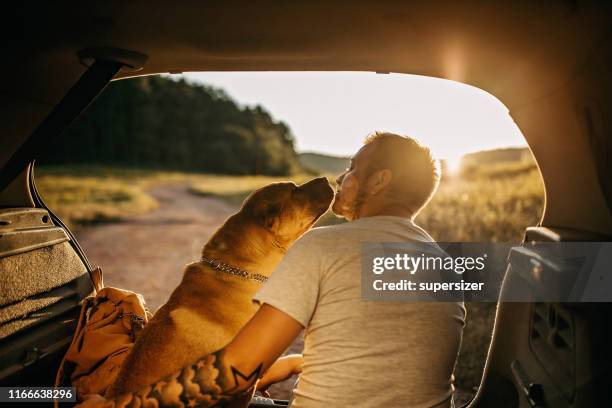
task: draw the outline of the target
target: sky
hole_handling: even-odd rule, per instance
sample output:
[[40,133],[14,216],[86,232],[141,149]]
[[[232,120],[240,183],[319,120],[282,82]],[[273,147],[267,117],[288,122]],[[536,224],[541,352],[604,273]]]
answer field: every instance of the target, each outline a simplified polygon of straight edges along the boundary
[[366,135],[376,130],[393,132],[414,137],[430,147],[437,158],[447,160],[450,168],[456,167],[462,155],[466,153],[503,147],[526,146],[524,138],[510,116],[506,107],[492,95],[474,87],[452,81],[415,75],[356,72],[201,72],[180,74],[191,81],[203,83],[222,89],[241,106],[261,104],[276,120],[281,120],[288,124],[294,134],[297,152],[311,151],[335,155],[351,156],[359,149]]

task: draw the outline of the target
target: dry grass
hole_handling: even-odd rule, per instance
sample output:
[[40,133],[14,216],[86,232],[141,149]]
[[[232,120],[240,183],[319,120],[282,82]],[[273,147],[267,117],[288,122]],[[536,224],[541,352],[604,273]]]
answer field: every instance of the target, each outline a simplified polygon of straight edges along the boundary
[[49,207],[71,228],[77,228],[81,225],[120,221],[128,216],[146,213],[157,208],[158,204],[154,198],[147,194],[146,189],[162,183],[187,183],[197,179],[198,175],[185,173],[160,171],[141,169],[118,168],[101,166],[54,166],[37,168],[36,173],[36,182],[41,195]]
[[43,176],[37,179],[37,185],[47,205],[71,228],[83,224],[88,224],[118,221],[124,217],[131,215],[144,213],[157,208],[157,202],[137,185],[132,185],[120,180],[103,180],[93,177]]
[[312,175],[300,175],[288,177],[246,176],[233,176],[162,171],[141,169],[120,168],[100,166],[54,166],[37,169],[36,179],[38,188],[47,205],[55,212],[71,227],[77,227],[81,225],[120,221],[127,216],[145,213],[155,209],[158,205],[155,199],[145,192],[148,188],[165,183],[184,184],[190,186],[191,193],[207,196],[215,196],[223,199],[232,205],[237,206],[254,190],[270,183],[290,180],[299,184],[311,179]]
[[525,227],[537,224],[542,214],[544,198],[543,184],[537,168],[533,167],[516,173],[514,164],[508,165],[509,174],[504,175],[502,165],[495,165],[495,171],[484,166],[479,169],[474,169],[468,174],[444,180],[431,202],[417,217],[416,222],[427,230],[439,242],[503,242],[520,241]]

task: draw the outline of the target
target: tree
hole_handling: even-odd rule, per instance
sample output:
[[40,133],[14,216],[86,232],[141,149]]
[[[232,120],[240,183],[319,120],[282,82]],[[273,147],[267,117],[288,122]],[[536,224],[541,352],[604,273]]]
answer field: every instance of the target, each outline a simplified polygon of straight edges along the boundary
[[242,108],[222,90],[199,84],[157,76],[151,76],[113,82],[84,113],[64,133],[59,143],[55,143],[39,160],[44,164],[64,164],[87,163],[233,174],[251,174],[286,175],[303,171],[294,148],[294,137],[288,125],[283,122],[276,122],[268,111],[260,105]]

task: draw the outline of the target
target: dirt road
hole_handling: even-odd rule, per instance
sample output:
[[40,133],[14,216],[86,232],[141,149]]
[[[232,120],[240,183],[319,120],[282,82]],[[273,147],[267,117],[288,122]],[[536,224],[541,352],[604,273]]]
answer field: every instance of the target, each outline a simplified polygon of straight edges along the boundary
[[[165,185],[148,191],[161,205],[157,210],[148,214],[128,218],[120,223],[95,226],[80,229],[76,234],[79,242],[93,265],[102,267],[105,285],[131,290],[142,294],[150,310],[154,311],[166,301],[173,290],[180,282],[184,265],[199,259],[203,245],[223,222],[228,217],[238,210],[219,199],[190,194],[186,185]],[[271,388],[270,392],[276,398],[288,398],[292,380]],[[292,346],[288,352],[301,352],[303,344],[299,338]]]
[[143,294],[149,308],[154,311],[167,300],[172,291],[180,282],[184,265],[199,259],[203,245],[226,218],[237,211],[223,201],[213,198],[196,196],[188,192],[188,187],[184,185],[167,185],[152,189],[149,193],[159,202],[160,207],[153,212],[143,215],[127,218],[123,222],[84,228],[78,231],[77,238],[93,265],[102,267],[104,275],[105,285],[128,289]]

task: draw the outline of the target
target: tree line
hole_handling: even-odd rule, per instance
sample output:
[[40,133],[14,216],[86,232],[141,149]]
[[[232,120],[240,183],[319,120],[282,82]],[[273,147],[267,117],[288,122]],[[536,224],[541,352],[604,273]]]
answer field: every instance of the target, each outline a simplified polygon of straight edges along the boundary
[[63,134],[60,139],[41,159],[42,164],[80,164],[85,163],[228,174],[261,175],[288,175],[304,171],[294,148],[294,138],[288,125],[280,121],[275,121],[262,106],[241,107],[220,89],[159,76],[149,76],[113,82]]

